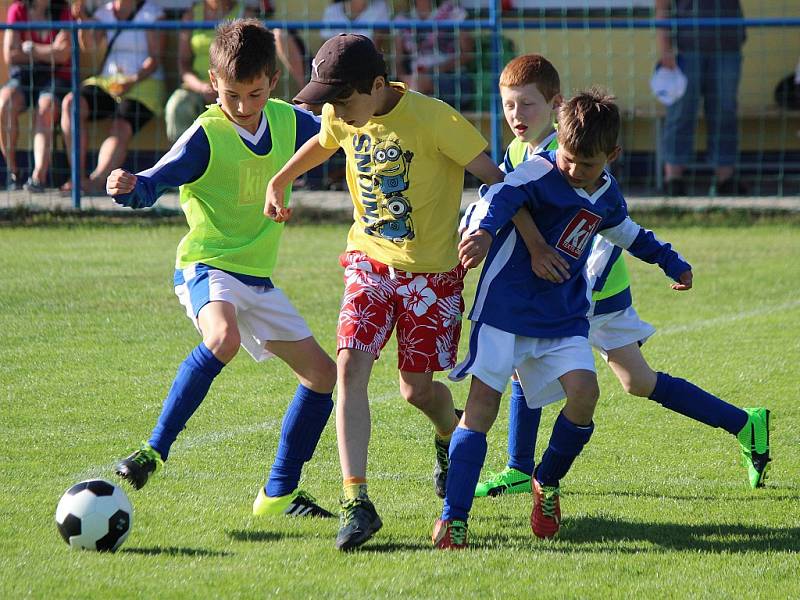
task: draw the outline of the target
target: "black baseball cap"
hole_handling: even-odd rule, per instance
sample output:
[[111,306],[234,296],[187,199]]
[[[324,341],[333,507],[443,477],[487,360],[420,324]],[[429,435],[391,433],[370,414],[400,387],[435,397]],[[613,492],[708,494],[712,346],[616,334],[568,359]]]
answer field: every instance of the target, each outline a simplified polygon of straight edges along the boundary
[[383,56],[368,37],[362,35],[342,33],[331,38],[322,45],[312,62],[312,70],[311,81],[292,99],[296,103],[321,104],[331,101],[339,95],[341,91],[356,82],[386,75],[386,68]]

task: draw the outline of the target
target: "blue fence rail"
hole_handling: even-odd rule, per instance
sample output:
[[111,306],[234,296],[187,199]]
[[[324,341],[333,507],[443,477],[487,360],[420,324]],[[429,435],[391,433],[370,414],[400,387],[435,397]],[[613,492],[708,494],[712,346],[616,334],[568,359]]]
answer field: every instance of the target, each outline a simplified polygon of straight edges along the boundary
[[[496,82],[502,69],[502,37],[505,31],[526,29],[537,30],[641,30],[674,29],[680,26],[702,28],[736,27],[763,28],[800,28],[800,17],[777,17],[732,19],[714,18],[673,18],[665,19],[634,17],[592,18],[571,17],[534,19],[528,18],[505,19],[498,8],[498,2],[489,2],[488,18],[459,21],[402,21],[372,22],[358,27],[381,32],[390,32],[405,29],[420,31],[492,31],[492,48],[491,75]],[[73,93],[77,98],[80,88],[80,52],[78,33],[82,30],[154,30],[171,31],[205,29],[214,29],[219,23],[215,21],[186,22],[182,21],[161,21],[149,23],[116,22],[116,23],[53,21],[54,22],[0,23],[0,30],[64,30],[70,32],[72,47],[72,63],[71,84]],[[490,126],[492,158],[499,163],[502,157],[502,111],[499,91],[495,85],[491,97],[492,112]],[[354,25],[346,22],[263,20],[266,27],[310,31],[326,29],[350,29]],[[81,174],[76,160],[71,161],[72,203],[75,209],[81,208]],[[74,133],[70,150],[73,156],[78,156],[81,137],[79,112],[81,103],[75,101],[72,106],[73,113]]]

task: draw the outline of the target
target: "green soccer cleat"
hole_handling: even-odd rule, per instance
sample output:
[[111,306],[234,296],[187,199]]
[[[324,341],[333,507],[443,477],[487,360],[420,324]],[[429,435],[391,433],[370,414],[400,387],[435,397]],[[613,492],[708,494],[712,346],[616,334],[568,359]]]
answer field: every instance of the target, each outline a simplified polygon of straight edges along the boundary
[[743,408],[748,416],[748,421],[737,436],[741,449],[742,464],[747,468],[750,486],[754,489],[764,486],[770,461],[769,428],[770,410],[763,408]]
[[338,549],[345,551],[354,549],[362,545],[372,537],[382,526],[382,522],[372,502],[364,495],[360,495],[353,499],[341,499],[340,520],[340,528],[337,535],[335,544]]
[[458,520],[444,520],[438,519],[435,524],[432,536],[432,541],[435,549],[446,550],[450,549],[455,550],[467,549],[468,545],[468,527],[466,521]]
[[284,496],[272,497],[267,496],[264,487],[261,488],[253,504],[253,516],[276,516],[280,515],[309,517],[332,518],[336,515],[318,505],[314,497],[302,490],[297,490]]
[[502,495],[524,493],[531,493],[531,476],[524,473],[508,466],[498,473],[490,474],[488,479],[478,483],[475,490],[474,497],[493,497]]
[[156,472],[164,463],[159,453],[155,450],[147,443],[143,442],[140,449],[124,459],[120,460],[115,469],[116,474],[128,482],[137,490],[141,489],[146,483],[150,475]]

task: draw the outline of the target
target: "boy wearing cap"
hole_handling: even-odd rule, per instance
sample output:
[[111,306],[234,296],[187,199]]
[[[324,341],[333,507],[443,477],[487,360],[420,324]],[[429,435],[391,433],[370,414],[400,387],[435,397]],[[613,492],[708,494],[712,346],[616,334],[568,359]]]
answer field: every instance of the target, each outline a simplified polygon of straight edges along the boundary
[[466,272],[457,259],[458,219],[465,169],[488,184],[501,180],[503,174],[484,151],[488,143],[477,130],[449,105],[407,89],[404,84],[388,81],[383,57],[367,37],[345,33],[326,41],[312,62],[312,80],[293,101],[324,105],[320,135],[308,141],[268,184],[264,213],[282,223],[292,212],[283,204],[284,191],[293,180],[343,148],[347,159],[347,181],[354,207],[354,219],[340,263],[344,268],[345,290],[338,324],[337,435],[344,485],[337,547],[345,551],[362,545],[383,525],[367,494],[366,469],[370,422],[367,388],[373,363],[390,337],[393,328],[397,328],[400,394],[429,417],[436,430],[437,465],[434,474],[437,493],[443,496],[448,465],[448,441],[458,422],[449,390],[442,382],[433,382],[433,373],[454,367],[461,326],[463,277]]

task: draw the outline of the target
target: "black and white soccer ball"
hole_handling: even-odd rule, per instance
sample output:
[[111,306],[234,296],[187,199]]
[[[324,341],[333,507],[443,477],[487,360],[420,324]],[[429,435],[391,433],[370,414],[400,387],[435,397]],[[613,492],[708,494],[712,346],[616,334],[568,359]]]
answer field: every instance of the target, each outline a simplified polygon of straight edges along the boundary
[[115,551],[128,537],[133,521],[133,509],[128,497],[121,488],[106,480],[94,479],[80,482],[68,489],[61,498],[56,508],[56,521],[60,534],[70,547],[101,551]]

